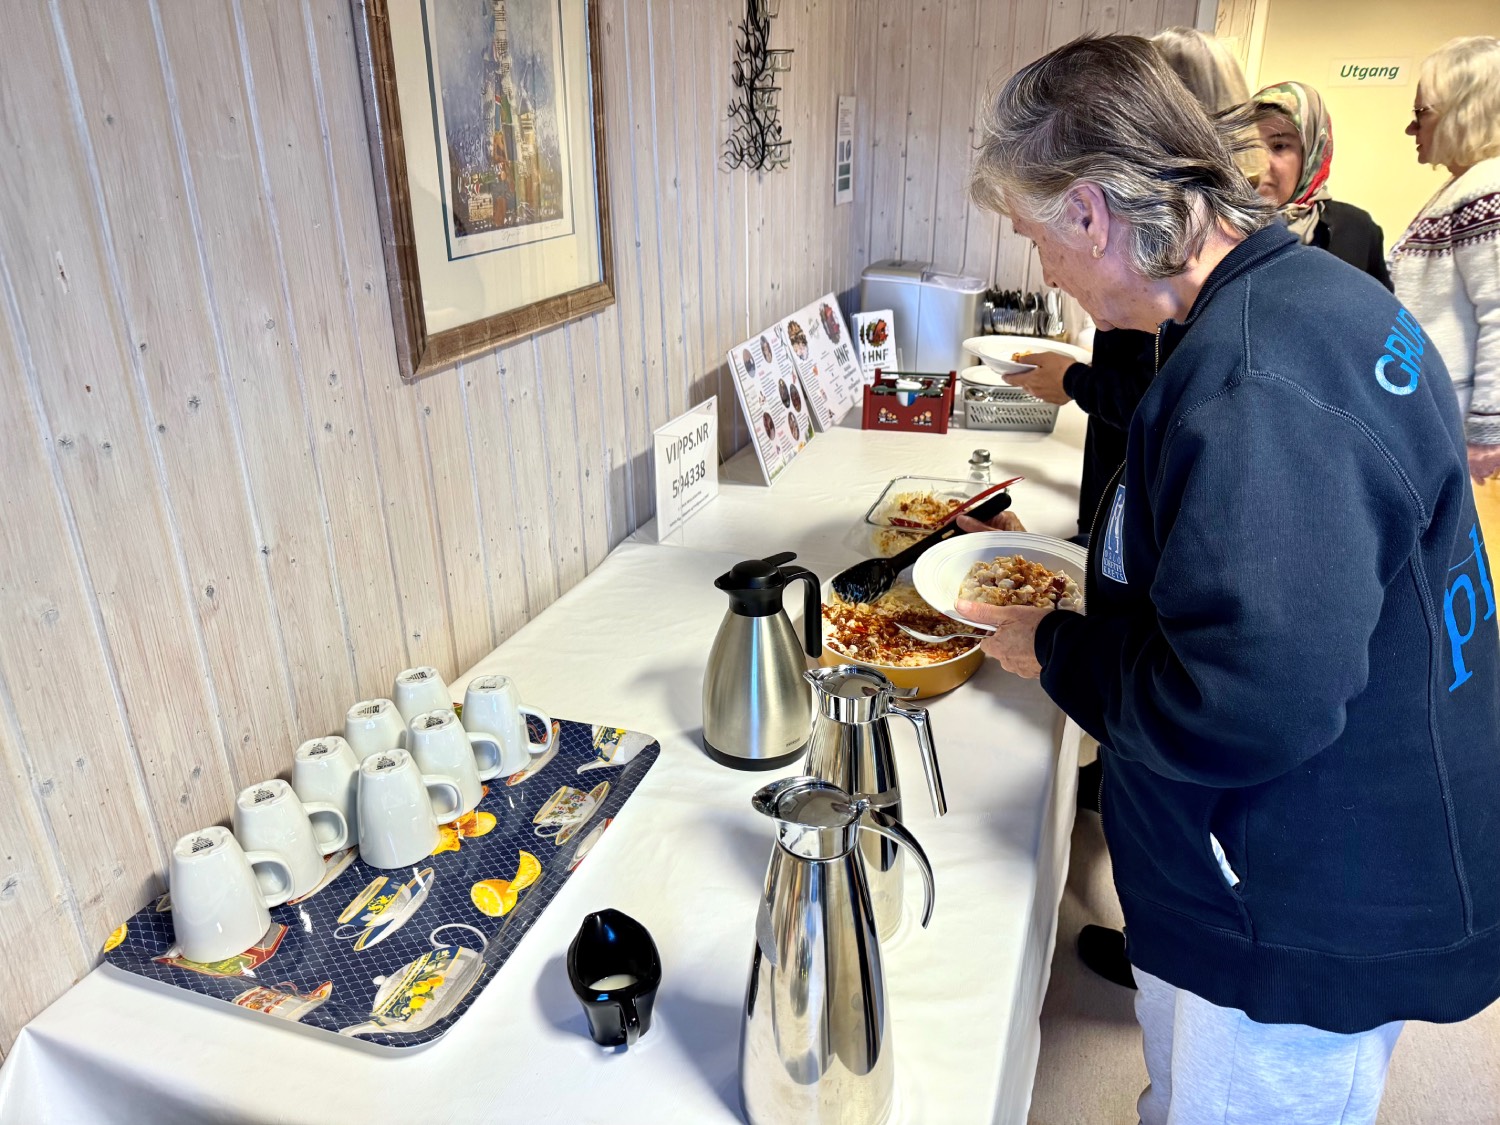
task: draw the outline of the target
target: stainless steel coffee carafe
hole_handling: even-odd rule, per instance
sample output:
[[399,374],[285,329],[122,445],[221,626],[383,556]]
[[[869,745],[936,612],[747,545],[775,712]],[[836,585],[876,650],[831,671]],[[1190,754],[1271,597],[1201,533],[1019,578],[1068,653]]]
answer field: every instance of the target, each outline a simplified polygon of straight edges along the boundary
[[[913,694],[916,689],[899,689],[877,670],[844,664],[805,672],[815,691],[814,719],[806,772],[852,793],[879,794],[881,807],[890,816],[900,820],[902,795],[887,720],[891,714],[906,718],[915,725],[926,781],[936,815],[946,814],[946,801],[926,708],[903,705],[899,698]],[[859,841],[867,864],[870,891],[880,936],[886,941],[895,933],[901,919],[903,899],[901,853],[893,840],[872,835]]]
[[858,841],[862,831],[895,841],[911,852],[925,878],[926,901],[922,924],[929,922],[934,904],[933,872],[919,844],[902,825],[875,806],[878,797],[856,796],[814,777],[794,777],[761,788],[752,799],[753,808],[776,821],[778,834],[757,915],[756,939],[743,1016],[740,1061],[740,1089],[743,1109],[750,1125],[880,1125],[891,1113],[894,1091],[894,1061],[879,940]]
[[714,585],[729,595],[731,603],[710,651],[703,689],[703,735],[706,752],[716,761],[739,769],[772,769],[789,764],[805,751],[811,726],[811,693],[803,675],[808,663],[783,607],[784,589],[794,581],[806,581],[804,630],[807,655],[817,657],[821,652],[821,598],[818,578],[806,568],[787,565],[796,555],[787,552],[761,560],[745,560],[717,579]]

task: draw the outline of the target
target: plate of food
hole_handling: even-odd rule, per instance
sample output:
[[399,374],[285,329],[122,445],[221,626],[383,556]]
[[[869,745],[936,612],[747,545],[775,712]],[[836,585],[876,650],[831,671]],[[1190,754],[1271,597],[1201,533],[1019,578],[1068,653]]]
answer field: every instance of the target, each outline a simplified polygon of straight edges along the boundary
[[984,365],[1001,374],[1016,374],[1036,369],[1035,365],[1016,361],[1017,357],[1036,352],[1056,352],[1078,362],[1089,362],[1092,354],[1078,346],[1046,338],[1004,335],[971,337],[963,342],[964,349],[980,358]]
[[928,698],[950,691],[970,679],[983,663],[984,655],[975,639],[958,637],[937,645],[919,641],[898,629],[898,621],[923,632],[937,635],[962,630],[962,626],[936,611],[918,593],[907,571],[874,603],[851,603],[842,601],[827,582],[823,590],[823,666],[853,664],[878,670],[900,688],[916,688],[916,698]]
[[998,606],[1021,605],[1070,609],[1083,613],[1087,554],[1083,548],[1063,540],[1033,533],[996,531],[963,534],[929,549],[913,567],[913,582],[920,596],[937,612],[951,619],[975,625],[984,624],[956,612],[955,603],[962,599]]

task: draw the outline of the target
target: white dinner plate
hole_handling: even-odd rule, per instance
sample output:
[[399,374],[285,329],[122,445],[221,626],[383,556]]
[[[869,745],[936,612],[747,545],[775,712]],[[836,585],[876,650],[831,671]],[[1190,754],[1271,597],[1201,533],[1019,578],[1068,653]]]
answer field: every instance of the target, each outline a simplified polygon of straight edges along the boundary
[[[966,384],[985,387],[1002,387],[1011,385],[1004,380],[1003,375],[1007,373],[999,368],[992,368],[984,363],[966,368],[960,372],[960,379]],[[1019,372],[1033,370],[1029,365],[1009,364]]]
[[1074,579],[1081,594],[1085,587],[1088,554],[1082,547],[1054,537],[1025,532],[994,531],[963,534],[932,547],[919,558],[913,569],[913,581],[919,593],[933,608],[947,616],[972,625],[984,625],[955,612],[955,602],[963,580],[974,564],[1001,556],[1017,554],[1050,570],[1064,572]]
[[972,337],[963,342],[964,349],[980,358],[985,365],[1001,373],[1013,374],[1035,369],[1033,365],[1016,363],[1011,358],[1014,354],[1049,351],[1059,353],[1079,362],[1090,362],[1091,354],[1083,348],[1070,344],[1044,338],[1006,335]]

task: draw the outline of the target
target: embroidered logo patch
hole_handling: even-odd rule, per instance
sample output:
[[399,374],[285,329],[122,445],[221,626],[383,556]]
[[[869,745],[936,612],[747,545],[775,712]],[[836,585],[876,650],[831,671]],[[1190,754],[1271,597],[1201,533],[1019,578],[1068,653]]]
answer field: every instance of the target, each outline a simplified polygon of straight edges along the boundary
[[1125,493],[1125,486],[1122,482],[1117,488],[1104,534],[1101,552],[1101,570],[1105,577],[1122,584],[1127,583],[1123,557],[1123,524]]

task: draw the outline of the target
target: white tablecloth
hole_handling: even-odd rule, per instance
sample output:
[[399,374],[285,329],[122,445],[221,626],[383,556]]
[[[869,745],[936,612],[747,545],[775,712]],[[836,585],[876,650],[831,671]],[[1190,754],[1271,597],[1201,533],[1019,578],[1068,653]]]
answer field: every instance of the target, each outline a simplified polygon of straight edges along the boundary
[[[18,1123],[135,1121],[414,1122],[699,1123],[737,1120],[737,1043],[757,895],[772,842],[768,823],[749,808],[749,794],[776,775],[733,772],[709,762],[699,750],[701,680],[707,651],[727,603],[711,582],[739,558],[790,548],[829,572],[855,558],[850,530],[883,481],[901,472],[959,473],[969,448],[989,446],[1002,467],[1018,466],[1035,487],[1017,490],[1017,507],[1037,530],[1070,533],[1078,436],[1065,422],[1057,438],[1007,443],[990,434],[895,436],[840,430],[819,437],[772,490],[726,482],[721,498],[685,529],[687,551],[631,542],[469,673],[502,671],[517,678],[526,700],[560,717],[617,724],[657,735],[663,754],[618,818],[474,1005],[443,1040],[409,1057],[382,1057],[152,988],[108,968],[94,971],[26,1027],[0,1071],[0,1121]],[[925,933],[908,918],[885,952],[898,1075],[899,1121],[1024,1123],[1039,1045],[1038,1023],[1065,870],[1074,791],[1077,736],[1034,683],[1016,680],[990,662],[968,686],[931,704],[951,811],[935,820],[918,783],[905,815],[937,870],[937,913]],[[665,967],[652,1030],[629,1052],[606,1053],[591,1043],[562,965],[566,947],[584,913],[610,905],[631,914],[652,930]],[[920,776],[912,736],[903,723],[892,728],[907,778]],[[460,700],[467,675],[451,686]]]

